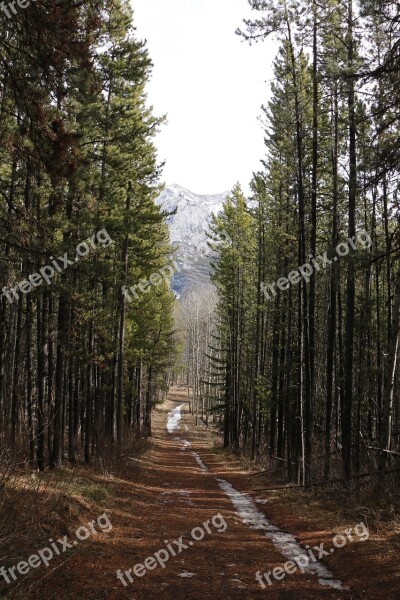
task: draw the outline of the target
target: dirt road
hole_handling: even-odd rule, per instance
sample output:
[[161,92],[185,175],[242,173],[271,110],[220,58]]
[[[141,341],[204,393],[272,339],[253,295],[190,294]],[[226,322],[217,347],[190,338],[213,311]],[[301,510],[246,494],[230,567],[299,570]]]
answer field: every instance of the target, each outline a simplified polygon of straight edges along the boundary
[[[299,536],[298,525],[290,514],[279,516],[279,528],[276,523],[276,508],[269,515],[268,499],[251,491],[254,482],[234,459],[228,461],[204,426],[195,427],[183,390],[172,389],[167,402],[154,414],[154,435],[150,449],[140,458],[131,460],[132,466],[124,479],[112,480],[114,499],[105,509],[113,525],[112,531],[92,538],[81,544],[55,569],[45,574],[44,579],[22,598],[114,599],[150,600],[211,599],[332,599],[395,598],[389,588],[382,595],[364,580],[372,566],[365,563],[365,551],[359,557],[362,529],[341,548],[332,545],[332,531],[305,531]],[[322,561],[305,560],[306,544],[313,548],[315,559],[323,550]],[[288,574],[281,568],[288,560],[291,564]],[[302,537],[301,548],[290,534]]]

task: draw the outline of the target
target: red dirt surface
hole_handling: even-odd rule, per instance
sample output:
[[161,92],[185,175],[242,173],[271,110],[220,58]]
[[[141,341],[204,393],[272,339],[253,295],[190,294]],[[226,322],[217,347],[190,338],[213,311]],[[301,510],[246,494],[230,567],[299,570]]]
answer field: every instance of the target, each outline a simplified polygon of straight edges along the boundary
[[[388,553],[387,545],[375,535],[365,542],[349,543],[322,561],[350,590],[344,591],[322,588],[316,577],[297,572],[262,589],[255,577],[257,570],[264,574],[287,561],[262,531],[253,530],[240,519],[229,499],[219,487],[215,477],[224,478],[238,490],[249,494],[253,498],[269,499],[266,504],[256,504],[270,522],[295,535],[302,545],[316,546],[323,542],[327,548],[332,548],[332,537],[340,531],[313,525],[308,518],[300,518],[298,510],[291,512],[289,505],[270,500],[266,492],[254,492],[255,481],[237,460],[227,458],[204,425],[196,427],[187,405],[183,406],[179,432],[168,433],[166,427],[168,411],[187,400],[183,389],[171,389],[167,402],[154,412],[153,436],[150,448],[141,457],[130,459],[131,466],[124,470],[124,477],[111,479],[108,484],[113,490],[113,495],[102,511],[108,514],[113,526],[113,531],[89,538],[65,555],[61,555],[49,568],[42,566],[26,578],[9,597],[31,600],[41,599],[108,600],[162,600],[249,599],[290,600],[377,599],[394,600],[400,598],[398,555]],[[131,574],[133,581],[125,587],[116,576],[117,570],[127,571],[166,546],[166,541],[177,540],[183,535],[186,544],[193,528],[198,527],[218,513],[222,515],[227,525],[225,532],[219,532],[210,524],[211,533],[167,561],[163,569],[160,565],[140,577]],[[210,469],[204,473],[193,455],[195,450]],[[192,445],[184,449],[184,440]]]

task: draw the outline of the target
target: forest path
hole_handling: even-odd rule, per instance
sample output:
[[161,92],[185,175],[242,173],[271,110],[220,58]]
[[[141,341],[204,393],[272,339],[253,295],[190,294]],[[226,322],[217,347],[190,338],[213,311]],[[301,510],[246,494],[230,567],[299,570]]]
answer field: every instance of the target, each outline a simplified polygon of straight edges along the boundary
[[[256,579],[256,571],[264,573],[284,564],[288,560],[261,528],[253,529],[242,520],[231,501],[232,497],[240,510],[249,510],[246,496],[227,496],[217,479],[226,481],[226,491],[239,490],[249,494],[259,510],[269,519],[268,506],[250,490],[254,482],[234,458],[228,460],[204,425],[195,426],[194,419],[189,413],[184,390],[172,388],[166,402],[154,412],[152,447],[140,459],[132,459],[132,468],[125,478],[113,480],[114,498],[105,509],[113,525],[113,530],[80,544],[68,561],[46,576],[34,593],[22,597],[33,598],[87,600],[91,599],[172,600],[256,599],[319,600],[374,598],[371,594],[355,593],[349,579],[355,568],[343,561],[332,555],[327,557],[329,568],[350,590],[340,590],[323,587],[314,574],[297,571],[280,581],[274,580],[263,589]],[[308,533],[309,545],[317,545],[324,541],[328,547],[330,531]],[[138,566],[139,577],[132,572],[136,564],[142,564],[159,550],[161,562],[168,557],[164,568],[155,560],[148,560],[146,573]],[[122,575],[126,585],[117,578],[117,571],[125,572],[131,569],[130,576]],[[196,538],[204,535],[203,539],[194,542],[192,532]],[[167,543],[177,555],[171,556]],[[184,547],[177,542],[182,535]],[[285,514],[279,521],[285,522]]]

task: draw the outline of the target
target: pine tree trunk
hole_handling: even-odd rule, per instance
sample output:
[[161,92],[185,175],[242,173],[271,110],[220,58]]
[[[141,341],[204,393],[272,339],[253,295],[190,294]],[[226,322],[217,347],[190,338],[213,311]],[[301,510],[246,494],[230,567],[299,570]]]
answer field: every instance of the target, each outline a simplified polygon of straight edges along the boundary
[[[120,455],[121,451],[123,420],[124,394],[124,373],[125,351],[125,338],[126,316],[126,299],[124,294],[120,292],[120,307],[119,324],[117,376],[117,410],[116,417],[117,439],[117,454]],[[126,233],[123,245],[122,254],[123,276],[122,285],[127,287],[128,269],[129,243],[129,234]],[[131,200],[131,187],[130,183],[127,192],[125,211],[127,220],[129,215]]]
[[[337,271],[334,261],[331,266],[330,277],[330,295],[328,313],[328,337],[327,342],[326,387],[326,407],[325,430],[325,453],[324,476],[328,480],[330,469],[331,435],[333,399],[334,397],[335,355],[337,315]],[[331,240],[332,253],[338,242],[338,144],[338,121],[339,117],[338,104],[338,87],[336,83],[335,86],[333,104],[333,135],[334,143],[332,149],[333,200],[333,210]]]
[[[348,263],[347,279],[345,342],[345,357],[344,374],[345,378],[344,401],[342,419],[343,469],[345,478],[350,478],[352,470],[352,427],[353,405],[353,367],[354,345],[355,309],[355,268],[351,256]],[[349,180],[348,232],[349,239],[356,235],[356,224],[355,220],[357,187],[357,164],[356,141],[356,103],[354,79],[351,75],[354,67],[353,11],[353,1],[349,0],[348,7],[348,30],[347,34],[349,78],[348,83],[349,136],[349,167],[350,171]]]
[[395,295],[392,314],[392,320],[390,329],[385,370],[382,420],[380,441],[381,453],[379,464],[379,470],[385,470],[387,463],[388,453],[391,449],[391,439],[393,411],[394,387],[397,363],[400,327],[400,270],[396,277]]

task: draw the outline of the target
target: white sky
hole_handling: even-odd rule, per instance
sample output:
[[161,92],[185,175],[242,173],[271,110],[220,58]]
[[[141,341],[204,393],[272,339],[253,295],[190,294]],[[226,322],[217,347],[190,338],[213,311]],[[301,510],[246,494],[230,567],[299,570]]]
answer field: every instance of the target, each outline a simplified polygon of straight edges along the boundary
[[259,160],[264,157],[263,132],[258,118],[261,113],[260,106],[269,99],[272,63],[277,51],[277,43],[270,40],[250,46],[235,34],[235,29],[242,24],[243,17],[252,15],[246,0],[132,0],[138,37],[148,41],[147,46],[154,65],[153,76],[148,88],[149,99],[156,115],[167,114],[168,119],[156,141],[159,152],[159,160],[167,160],[163,177],[167,184],[179,184],[198,194],[210,194],[229,191],[238,180],[247,192],[252,173],[260,168]]

